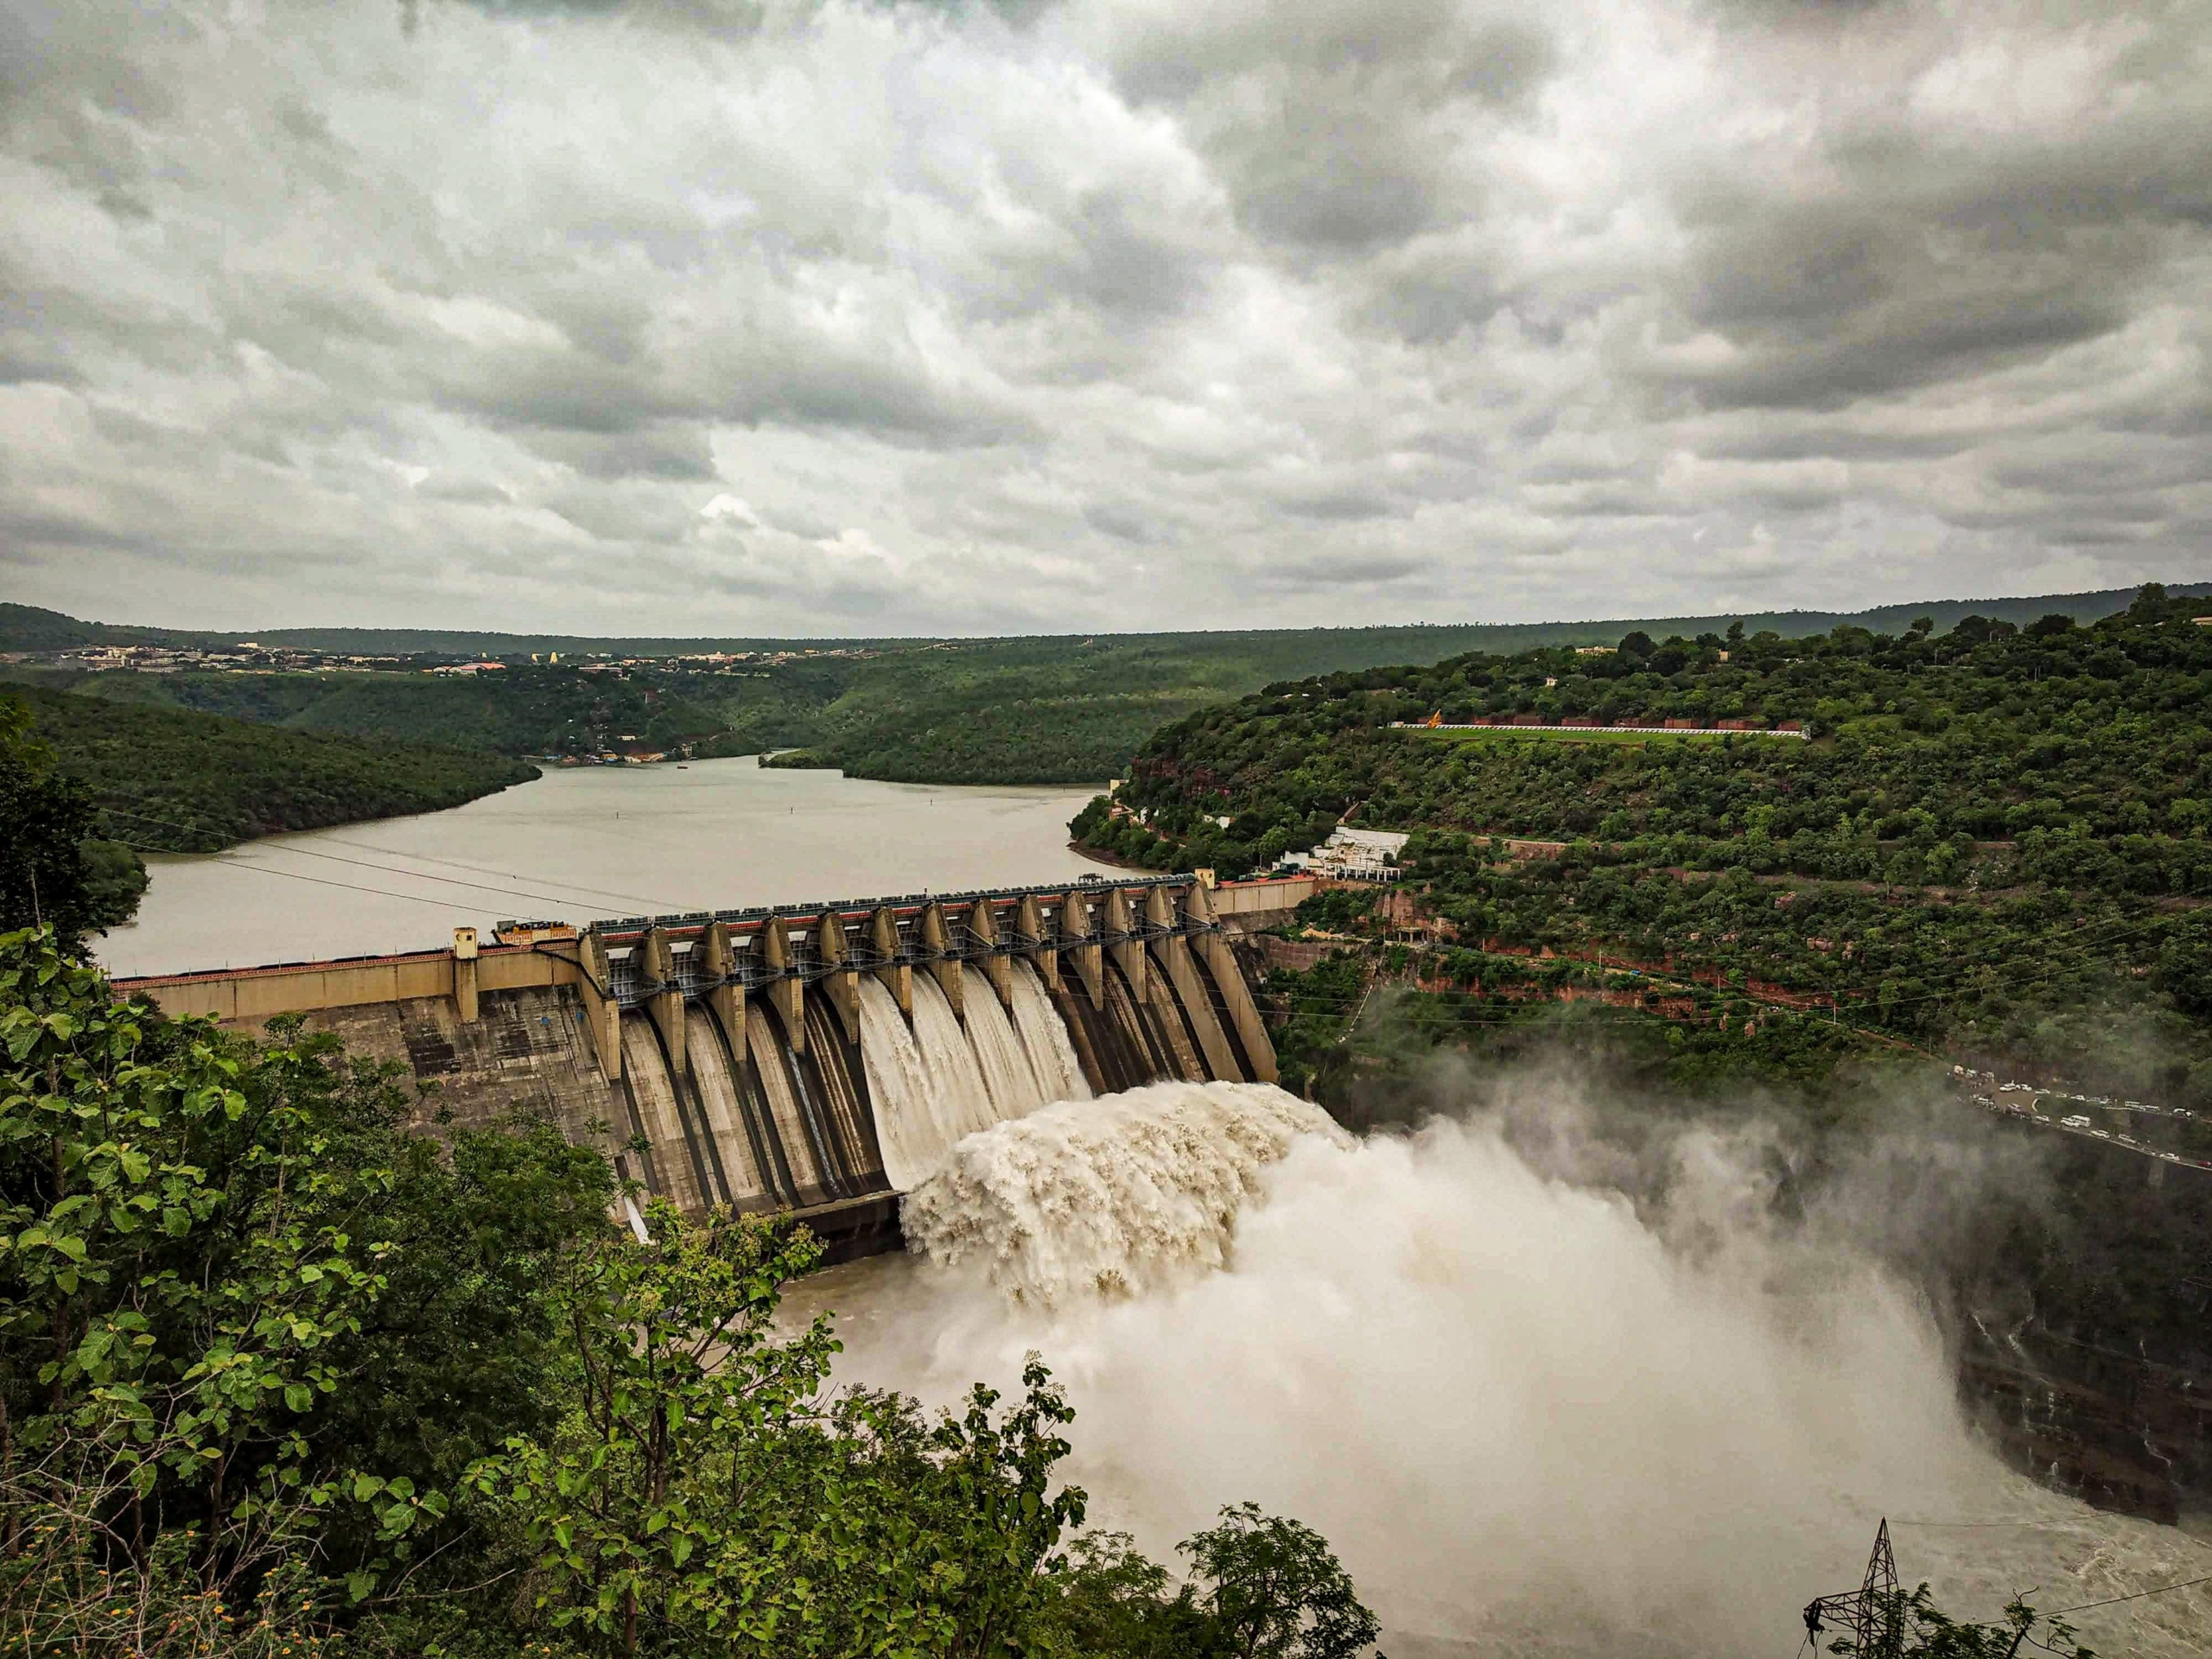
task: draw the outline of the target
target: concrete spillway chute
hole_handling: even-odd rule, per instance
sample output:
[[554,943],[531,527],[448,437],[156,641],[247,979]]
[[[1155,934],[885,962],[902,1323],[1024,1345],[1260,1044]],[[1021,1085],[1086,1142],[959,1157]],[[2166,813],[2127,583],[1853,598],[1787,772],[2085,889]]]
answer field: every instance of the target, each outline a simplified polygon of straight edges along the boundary
[[995,908],[988,899],[978,899],[969,913],[967,922],[969,943],[981,954],[981,963],[1002,1007],[1011,1010],[1013,1005],[1012,966],[1008,958],[998,950],[1000,941]]
[[1186,938],[1176,927],[1181,919],[1166,889],[1155,886],[1144,896],[1145,918],[1153,935],[1148,942],[1153,958],[1170,982],[1212,1078],[1234,1080],[1243,1077],[1243,1070],[1218,1020]]
[[620,1005],[613,992],[612,966],[603,941],[595,931],[586,932],[579,940],[578,957],[581,981],[576,989],[585,1014],[584,1030],[602,1077],[611,1084],[621,1077]]
[[1221,998],[1249,1064],[1252,1080],[1275,1084],[1280,1078],[1274,1047],[1229,940],[1218,930],[1218,918],[1210,893],[1203,882],[1192,885],[1183,895],[1184,915],[1198,926],[1188,933],[1192,948],[1203,963]]
[[[666,1052],[672,1057],[683,1057],[687,1051],[683,994],[677,981],[674,960],[666,931],[658,926],[648,929],[637,947],[639,973],[648,989],[642,1006],[658,1032]],[[688,1076],[688,1066],[679,1058],[677,1064]]]
[[1103,1013],[1106,1007],[1102,946],[1098,941],[1098,931],[1086,895],[1071,890],[1060,899],[1056,919],[1062,952],[1072,960],[1093,1010]]
[[918,925],[927,970],[938,984],[956,1019],[965,1024],[964,985],[960,954],[954,949],[951,931],[942,906],[932,901],[922,909]]
[[805,1045],[804,995],[803,982],[794,971],[797,958],[788,929],[782,917],[771,916],[760,928],[754,949],[760,953],[762,967],[771,975],[762,990],[768,1001],[780,1017],[793,1053],[804,1053]]
[[906,959],[896,913],[889,906],[879,906],[872,913],[868,926],[874,965],[870,971],[890,990],[900,1013],[911,1029],[913,1018],[912,963]]
[[810,927],[810,942],[817,963],[827,969],[820,981],[848,1042],[856,1043],[860,1040],[857,969],[852,966],[841,916],[835,912],[825,912]]
[[730,1049],[730,1064],[741,1072],[747,1057],[746,989],[739,976],[736,949],[728,925],[718,920],[704,929],[695,948],[702,979],[709,986],[705,998]]
[[1112,942],[1107,946],[1116,963],[1119,966],[1135,1000],[1141,1003],[1147,1001],[1148,980],[1146,955],[1128,893],[1119,887],[1109,889],[1104,900],[1103,931]]
[[1024,894],[1015,906],[1012,921],[1013,932],[1024,954],[1034,961],[1047,983],[1057,978],[1057,951],[1050,945],[1042,910],[1035,894]]

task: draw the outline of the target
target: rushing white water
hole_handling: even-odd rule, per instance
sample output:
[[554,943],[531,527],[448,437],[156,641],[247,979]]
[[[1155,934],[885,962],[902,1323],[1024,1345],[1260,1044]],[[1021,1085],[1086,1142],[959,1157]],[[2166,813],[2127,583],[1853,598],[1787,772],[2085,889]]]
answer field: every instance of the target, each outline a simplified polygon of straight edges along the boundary
[[861,1047],[887,1174],[895,1190],[910,1192],[939,1169],[962,1138],[1057,1100],[1090,1097],[1063,1024],[1027,963],[1015,962],[1014,1018],[1009,1020],[987,976],[972,968],[963,968],[967,1027],[964,1033],[935,981],[916,977],[914,1027],[910,1031],[888,989],[870,976],[860,979]]
[[939,1099],[935,1111],[954,1139],[990,1127],[999,1120],[967,1035],[935,979],[918,971],[912,980],[912,1032],[925,1071]]
[[995,1122],[1026,1116],[1045,1102],[1046,1095],[988,975],[973,964],[962,963],[964,1007],[968,1037],[992,1103]]
[[894,1190],[906,1191],[931,1174],[966,1128],[950,1119],[948,1103],[926,1065],[889,989],[869,976],[859,980],[861,1049],[886,1175]]
[[[2005,1471],[1963,1423],[1945,1350],[1922,1303],[1848,1249],[1776,1224],[1759,1168],[1717,1141],[1686,1138],[1667,1212],[1655,1221],[1613,1192],[1539,1174],[1490,1128],[1437,1122],[1413,1136],[1350,1141],[1306,1104],[1268,1086],[1166,1084],[1081,1107],[1055,1107],[969,1139],[906,1205],[908,1237],[926,1255],[854,1265],[799,1288],[792,1312],[839,1308],[847,1375],[949,1402],[972,1377],[1008,1384],[1027,1351],[1042,1351],[1078,1408],[1069,1476],[1092,1491],[1094,1523],[1128,1527],[1157,1558],[1226,1503],[1250,1498],[1325,1533],[1386,1621],[1396,1659],[1473,1653],[1774,1656],[1798,1643],[1797,1610],[1815,1594],[1857,1585],[1877,1518],[1890,1517],[1906,1584],[1926,1579],[1955,1616],[1990,1618],[2015,1591],[2052,1610],[2212,1574],[2212,1548],[2175,1529],[2094,1511]],[[2212,1586],[2080,1612],[2084,1637],[2107,1654],[2197,1655],[2212,1644]]]
[[908,1194],[901,1212],[909,1246],[950,1267],[980,1262],[990,1283],[1017,1301],[1050,1307],[1085,1294],[1143,1294],[1224,1264],[1237,1212],[1257,1189],[1259,1173],[1303,1135],[1349,1143],[1320,1109],[1272,1087],[1169,1082],[1090,1102],[1057,1104],[960,1143],[932,1179]]
[[1093,1096],[1064,1021],[1045,988],[1035,965],[1025,958],[1013,959],[1013,1024],[1040,1084],[1043,1103],[1088,1100]]

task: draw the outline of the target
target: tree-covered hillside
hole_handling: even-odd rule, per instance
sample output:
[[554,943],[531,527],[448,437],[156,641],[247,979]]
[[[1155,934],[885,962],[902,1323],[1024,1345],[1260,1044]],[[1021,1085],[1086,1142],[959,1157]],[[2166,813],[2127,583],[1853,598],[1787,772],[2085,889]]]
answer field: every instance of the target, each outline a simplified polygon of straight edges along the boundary
[[586,753],[640,743],[664,749],[713,733],[723,724],[718,715],[686,704],[673,687],[654,677],[583,673],[567,666],[523,665],[471,677],[351,671],[271,674],[217,672],[149,675],[118,671],[90,677],[70,688],[82,696],[187,709],[292,728],[510,755]]
[[[2056,1067],[2099,1067],[2126,1086],[2212,1104],[2212,629],[2194,623],[2194,607],[2149,589],[2126,611],[2085,629],[2063,620],[1880,636],[1850,628],[1813,638],[1627,639],[1605,656],[1548,651],[1316,678],[1191,715],[1145,746],[1113,814],[1098,800],[1075,823],[1094,846],[1141,862],[1247,869],[1319,841],[1348,812],[1361,826],[1410,831],[1408,885],[1463,942],[1615,953],[1834,1001],[1857,1020],[1913,1039]],[[1447,720],[1524,711],[1553,718],[1802,720],[1816,734],[1809,742],[1751,733],[1711,741],[1573,741],[1573,734],[1392,728],[1441,711]],[[1553,842],[1556,857],[1508,857],[1498,836]]]
[[279,728],[181,709],[160,709],[23,686],[10,693],[29,703],[34,732],[52,749],[60,772],[83,783],[102,810],[105,834],[143,849],[208,852],[256,836],[451,807],[538,775],[531,766],[488,754]]
[[[1621,621],[1128,634],[1103,632],[1046,638],[811,642],[697,639],[595,639],[400,630],[288,629],[257,633],[260,645],[300,651],[429,653],[375,666],[335,658],[311,671],[259,672],[246,665],[153,673],[31,659],[3,671],[99,696],[156,702],[309,730],[486,750],[511,755],[581,754],[639,747],[721,756],[799,747],[803,760],[872,779],[935,783],[1086,783],[1121,775],[1151,731],[1278,681],[1537,648],[1572,648],[1634,634],[1721,637],[1728,618]],[[0,613],[0,646],[51,653],[67,645],[238,643],[226,636],[110,627],[19,607]],[[1985,605],[1986,619],[2028,620],[2050,612],[2090,622],[2126,607],[2125,594],[2090,593]],[[1800,633],[1905,624],[1895,607],[1847,618],[1801,611],[1737,620],[1738,628]],[[505,672],[450,677],[421,673],[423,661],[486,654],[506,663]],[[1939,634],[1968,611],[1963,601],[1925,607]],[[550,649],[571,660],[593,652],[607,660],[531,664]],[[703,653],[752,652],[735,663]]]

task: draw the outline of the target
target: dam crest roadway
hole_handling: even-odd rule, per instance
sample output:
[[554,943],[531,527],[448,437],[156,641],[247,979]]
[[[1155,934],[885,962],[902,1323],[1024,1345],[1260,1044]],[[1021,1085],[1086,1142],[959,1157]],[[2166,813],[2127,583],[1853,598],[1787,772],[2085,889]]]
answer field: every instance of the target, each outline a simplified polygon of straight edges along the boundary
[[694,1215],[723,1205],[741,1212],[798,1211],[840,1259],[899,1247],[898,1196],[929,1178],[962,1137],[1058,1101],[1087,1099],[1163,1081],[1274,1082],[1276,1061],[1236,942],[1240,926],[1276,918],[1308,894],[1309,880],[1224,884],[1190,874],[624,918],[587,925],[502,923],[487,943],[457,927],[451,950],[117,981],[118,995],[150,996],[172,1015],[207,1014],[242,1031],[285,1013],[342,1038],[349,1052],[398,1065],[461,1127],[483,1127],[517,1113],[541,1117],[607,1155],[620,1177]]

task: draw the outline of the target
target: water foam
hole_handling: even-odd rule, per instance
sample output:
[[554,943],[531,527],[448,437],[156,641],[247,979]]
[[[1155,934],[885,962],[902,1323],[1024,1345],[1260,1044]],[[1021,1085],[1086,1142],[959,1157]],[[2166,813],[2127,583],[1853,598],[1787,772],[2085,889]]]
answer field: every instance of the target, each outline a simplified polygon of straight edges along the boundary
[[[1614,1192],[1539,1173],[1490,1128],[1436,1122],[1415,1135],[1351,1141],[1314,1109],[1266,1086],[1166,1084],[1036,1114],[969,1139],[906,1205],[913,1258],[858,1264],[811,1294],[848,1313],[846,1374],[949,1404],[970,1377],[1010,1383],[1027,1351],[1042,1351],[1078,1408],[1069,1477],[1091,1491],[1094,1522],[1128,1528],[1158,1557],[1225,1503],[1248,1498],[1315,1525],[1332,1540],[1389,1624],[1391,1655],[1771,1655],[1797,1640],[1796,1610],[1815,1594],[1856,1584],[1878,1517],[1891,1517],[1906,1582],[1927,1579],[1955,1615],[1989,1618],[2015,1591],[2060,1608],[2212,1573],[2212,1549],[2177,1530],[2094,1511],[2004,1471],[1963,1422],[1943,1342],[1917,1297],[1844,1249],[1793,1232],[1743,1195],[1764,1177],[1719,1145],[1686,1143],[1671,1215],[1654,1219]],[[2204,1586],[2082,1613],[2075,1621],[2101,1651],[2176,1656],[2206,1651],[2212,1595]]]
[[901,1219],[910,1246],[946,1267],[979,1262],[992,1284],[1017,1301],[1050,1307],[1084,1294],[1131,1294],[1157,1289],[1225,1263],[1237,1212],[1257,1189],[1259,1173],[1304,1135],[1333,1145],[1350,1143],[1321,1109],[1270,1085],[1166,1083],[1094,1101],[1058,1103],[960,1143],[933,1178],[907,1195]]

